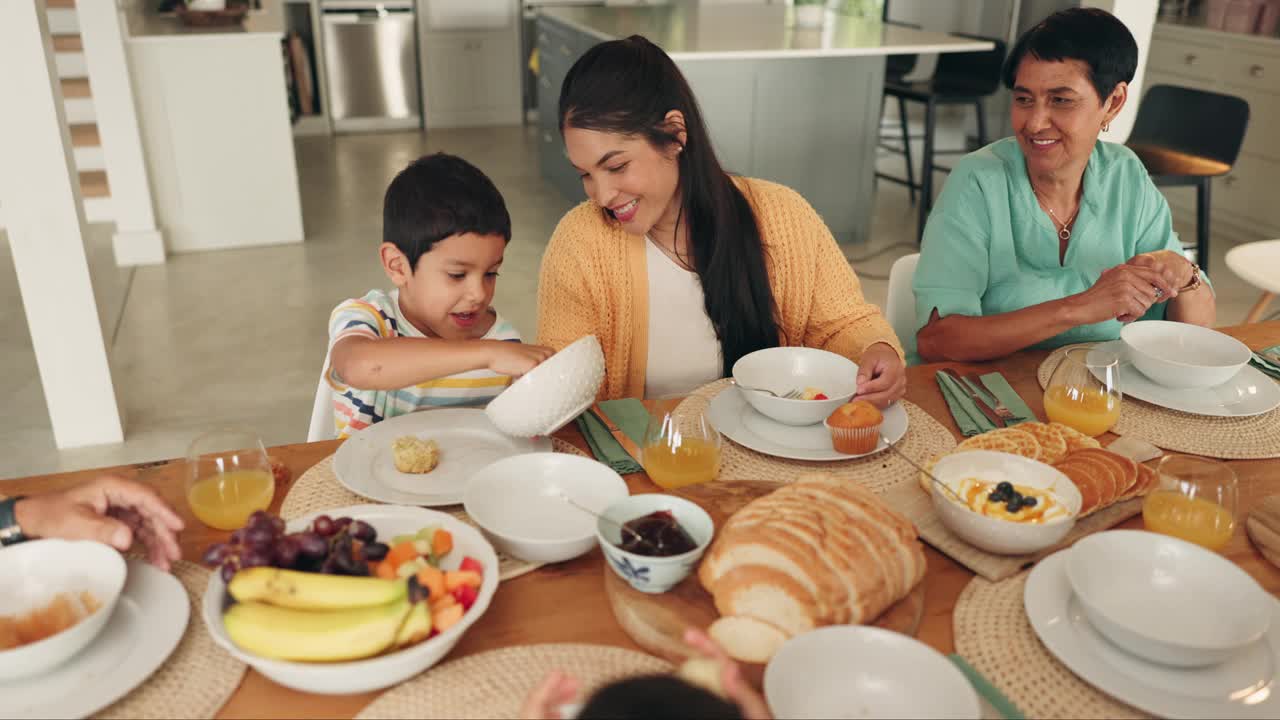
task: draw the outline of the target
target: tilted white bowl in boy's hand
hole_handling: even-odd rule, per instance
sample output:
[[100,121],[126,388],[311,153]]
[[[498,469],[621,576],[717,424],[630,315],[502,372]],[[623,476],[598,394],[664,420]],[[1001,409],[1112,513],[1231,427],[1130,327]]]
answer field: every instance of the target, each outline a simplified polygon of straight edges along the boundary
[[563,427],[587,409],[595,401],[604,379],[605,369],[604,357],[598,339],[591,334],[572,343],[519,379],[488,404],[486,414],[498,429],[509,435],[517,437],[549,436]]

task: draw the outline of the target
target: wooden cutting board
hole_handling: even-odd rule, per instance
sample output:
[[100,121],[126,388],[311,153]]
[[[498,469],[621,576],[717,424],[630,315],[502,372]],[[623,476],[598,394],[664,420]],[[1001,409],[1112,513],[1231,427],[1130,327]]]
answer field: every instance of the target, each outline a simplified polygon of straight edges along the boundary
[[[667,593],[651,594],[638,592],[609,568],[604,574],[605,591],[616,619],[627,634],[645,650],[676,664],[683,663],[690,651],[683,641],[684,631],[691,627],[705,629],[719,617],[712,597],[699,583],[695,572]],[[709,482],[671,492],[698,504],[709,513],[718,531],[732,514],[756,498],[771,492],[785,483],[762,481]],[[904,599],[887,610],[874,624],[881,627],[914,636],[919,628],[924,608],[924,585],[923,581]],[[758,685],[763,666],[744,668],[748,677]]]

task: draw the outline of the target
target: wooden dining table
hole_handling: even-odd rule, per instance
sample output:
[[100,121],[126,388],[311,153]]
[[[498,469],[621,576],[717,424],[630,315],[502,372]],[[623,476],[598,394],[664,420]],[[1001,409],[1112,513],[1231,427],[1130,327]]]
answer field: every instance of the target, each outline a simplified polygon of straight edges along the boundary
[[[616,623],[605,593],[602,573],[607,572],[598,549],[572,561],[547,566],[501,584],[486,614],[461,640],[445,661],[497,648],[540,643],[592,643],[639,649]],[[157,489],[182,515],[188,525],[180,540],[185,558],[197,562],[207,545],[227,539],[228,533],[206,527],[193,516],[185,501],[182,459],[0,481],[0,493],[29,495],[68,487],[108,472],[134,478]],[[308,694],[282,687],[249,668],[239,688],[216,716],[220,718],[351,718],[379,694],[375,693],[338,696]],[[942,363],[909,368],[906,398],[946,426],[957,438],[961,436],[933,377],[941,367],[951,367],[963,373],[999,371],[1039,417],[1044,418],[1042,396],[1036,370],[1049,353],[1029,350],[994,362],[980,364]],[[958,596],[975,574],[943,555],[926,546],[925,607],[917,638],[944,653],[955,652],[952,615]],[[1266,496],[1280,492],[1280,459],[1229,461],[1240,482],[1240,520]],[[277,446],[268,451],[288,466],[292,478],[278,488],[271,509],[277,512],[293,480],[337,449],[340,440]],[[1232,540],[1222,552],[1260,582],[1272,594],[1280,593],[1280,570],[1266,561],[1247,539],[1241,521]],[[1256,350],[1280,343],[1280,320],[1222,329]],[[625,476],[632,493],[662,491],[642,473]],[[586,451],[585,441],[573,424],[556,435]],[[674,401],[647,402],[652,411],[674,407]],[[1142,528],[1140,515],[1120,527]],[[191,623],[203,622],[193,614]],[[1101,438],[1105,446],[1113,436]]]

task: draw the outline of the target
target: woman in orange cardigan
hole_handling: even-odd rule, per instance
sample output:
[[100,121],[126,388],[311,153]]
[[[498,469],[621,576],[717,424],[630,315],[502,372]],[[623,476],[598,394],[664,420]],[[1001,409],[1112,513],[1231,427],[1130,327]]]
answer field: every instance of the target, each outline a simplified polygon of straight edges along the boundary
[[570,160],[581,175],[588,200],[566,214],[555,231],[542,261],[538,314],[538,343],[558,349],[589,333],[599,337],[607,361],[603,399],[684,394],[728,374],[739,357],[759,349],[781,345],[799,345],[830,350],[859,362],[858,396],[883,407],[905,394],[902,347],[878,308],[864,300],[858,280],[822,220],[806,201],[789,188],[761,180],[732,177],[720,167],[691,89],[671,59],[649,40],[636,36],[595,46],[578,60],[565,78],[559,101],[559,122]]

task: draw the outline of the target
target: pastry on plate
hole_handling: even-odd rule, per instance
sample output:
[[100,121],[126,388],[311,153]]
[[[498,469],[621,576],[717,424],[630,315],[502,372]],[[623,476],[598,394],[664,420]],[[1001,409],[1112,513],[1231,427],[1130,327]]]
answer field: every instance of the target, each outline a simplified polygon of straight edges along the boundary
[[398,471],[404,473],[422,474],[431,472],[438,464],[440,457],[439,449],[434,440],[426,440],[413,436],[403,436],[398,438],[393,442],[392,449],[395,467]]
[[840,453],[860,455],[874,451],[879,441],[879,432],[884,418],[880,410],[867,401],[859,400],[841,405],[824,422],[831,434],[834,449]]

